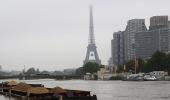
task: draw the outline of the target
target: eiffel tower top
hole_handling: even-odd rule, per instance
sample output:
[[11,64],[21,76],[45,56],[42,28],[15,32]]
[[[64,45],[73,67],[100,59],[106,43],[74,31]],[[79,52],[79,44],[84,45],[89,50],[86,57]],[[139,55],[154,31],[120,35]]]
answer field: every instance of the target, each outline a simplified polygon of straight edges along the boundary
[[90,44],[94,44],[95,46],[95,41],[94,32],[93,19],[93,8],[91,4],[89,8],[90,10],[90,15],[89,13],[90,18],[90,22],[89,25],[90,23],[89,28],[89,39],[88,43]]

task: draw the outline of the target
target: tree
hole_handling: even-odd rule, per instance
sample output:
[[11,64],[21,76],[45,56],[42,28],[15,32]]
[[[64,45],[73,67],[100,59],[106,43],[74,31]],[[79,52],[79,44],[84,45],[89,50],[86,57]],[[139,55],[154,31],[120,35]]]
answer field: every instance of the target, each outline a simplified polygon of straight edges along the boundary
[[[152,56],[150,59],[146,60],[140,59],[139,57],[138,62],[138,66],[136,71],[138,72],[136,73],[140,72],[144,72],[159,71],[168,71],[169,74],[170,72],[170,54],[168,54],[158,51],[156,51]],[[133,73],[135,70],[135,64],[134,60],[131,60],[125,63],[126,67],[126,71],[129,72],[131,70]],[[118,67],[118,71],[116,72],[123,72],[123,65],[122,65]]]
[[[138,57],[137,62],[138,62],[136,67],[136,71],[137,73],[141,72],[145,72],[146,68],[145,70],[146,66],[145,68],[146,64],[147,63],[143,60],[139,58]],[[135,72],[135,61],[133,60],[131,60],[125,63],[126,67],[126,68],[125,72],[129,72],[130,71]],[[122,64],[120,67],[119,65],[118,72],[123,72],[124,71],[124,67]]]
[[119,65],[116,71],[117,73],[121,73],[124,72],[124,66],[123,65]]
[[148,71],[158,71],[165,70],[167,65],[166,64],[167,58],[166,54],[159,51],[157,51],[152,55],[151,59],[148,60],[147,65]]
[[75,74],[78,75],[83,75],[83,67],[80,67],[76,69]]
[[138,65],[137,72],[146,72],[147,69],[146,68],[147,60],[144,60],[140,58],[138,60]]
[[32,67],[33,68],[29,68],[25,74],[31,75],[32,74],[36,74],[36,72],[34,68]]
[[167,70],[170,75],[170,54],[167,54],[166,61],[166,65],[165,68],[166,66],[165,70],[166,68],[166,72]]
[[[96,63],[92,62],[90,62],[86,63],[83,67],[83,74],[89,73],[93,73],[98,71],[100,69],[100,65]],[[102,65],[101,67],[103,67]]]
[[131,60],[129,61],[125,64],[126,68],[126,70],[127,72],[132,71],[134,72],[135,70],[134,65],[135,67],[135,64],[134,60]]

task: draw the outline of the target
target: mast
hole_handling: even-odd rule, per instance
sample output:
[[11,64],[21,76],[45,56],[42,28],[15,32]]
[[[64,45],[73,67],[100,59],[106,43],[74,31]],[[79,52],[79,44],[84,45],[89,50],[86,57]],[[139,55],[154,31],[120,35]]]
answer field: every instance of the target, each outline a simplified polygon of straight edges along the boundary
[[135,55],[135,74],[136,74],[138,66],[138,60]]

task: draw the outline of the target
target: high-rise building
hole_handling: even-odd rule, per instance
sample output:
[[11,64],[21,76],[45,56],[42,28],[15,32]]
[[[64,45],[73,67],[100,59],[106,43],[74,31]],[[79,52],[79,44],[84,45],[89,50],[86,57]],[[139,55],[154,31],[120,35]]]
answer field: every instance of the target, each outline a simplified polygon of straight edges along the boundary
[[136,33],[135,38],[135,49],[136,57],[139,58],[145,59],[149,59],[155,51],[159,49],[159,41],[158,43],[159,36],[158,31],[156,34],[155,31],[146,31],[144,32],[140,32]]
[[[112,45],[112,56],[111,56],[113,64],[118,65],[120,65],[126,62],[127,61],[132,60],[136,57],[139,58],[146,59],[150,58],[153,54],[154,53],[158,50],[165,53],[170,52],[170,21],[168,21],[168,16],[154,16],[150,18],[150,24],[149,29],[148,31],[145,25],[145,20],[143,19],[133,19],[128,21],[127,24],[125,31],[121,32],[122,31],[116,32],[115,32],[111,43]],[[122,42],[123,40],[123,44]]]
[[162,28],[168,28],[168,16],[154,16],[150,18],[150,25],[149,30],[154,30]]
[[112,57],[111,57],[113,61],[113,64],[117,66],[122,65],[124,62],[124,32],[122,31],[117,32],[113,33],[113,38],[111,42],[113,43],[111,43],[112,45],[111,44],[112,51],[111,49],[112,53]]
[[169,52],[170,48],[170,30],[168,28],[164,28],[164,29],[153,30],[144,32],[140,32],[136,33],[135,38],[136,38],[135,41],[136,42],[135,45],[135,49],[136,57],[144,59],[146,59],[150,58],[153,54],[154,53],[158,50],[158,51],[165,52],[163,53]]
[[93,21],[93,17],[92,6],[90,6],[90,18],[89,33],[89,39],[88,43],[89,41],[86,54],[86,59],[85,57],[84,64],[86,64],[88,62],[94,62],[100,64],[101,64],[101,60],[100,60],[97,52],[97,48],[95,42],[94,32]]
[[133,20],[129,20],[126,27],[125,34],[125,42],[124,40],[125,44],[125,61],[132,60],[135,56],[135,34],[138,32],[142,32],[147,31],[147,29],[145,25],[145,20],[143,19],[131,19]]
[[150,18],[150,29],[149,31],[141,32],[136,33],[135,38],[135,52],[137,57],[141,58],[146,59],[150,58],[153,54],[155,52],[158,50],[165,53],[168,52],[169,52],[170,48],[170,30],[168,26],[168,17],[166,16],[154,16]]
[[170,48],[169,45],[170,47],[170,30],[167,28],[163,28],[165,29],[161,29],[157,30],[159,37],[158,42],[159,40],[159,51],[163,52],[167,53],[165,52],[169,52]]

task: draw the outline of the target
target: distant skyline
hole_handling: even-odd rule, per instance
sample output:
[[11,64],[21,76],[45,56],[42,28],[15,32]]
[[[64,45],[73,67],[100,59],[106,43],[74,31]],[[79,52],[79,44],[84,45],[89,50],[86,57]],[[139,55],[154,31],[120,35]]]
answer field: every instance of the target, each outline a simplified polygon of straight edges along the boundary
[[85,58],[87,48],[89,31],[89,4],[93,5],[94,25],[94,31],[98,53],[101,60],[102,64],[106,64],[111,55],[111,40],[113,36],[113,32],[121,30],[125,30],[126,24],[128,20],[137,18],[141,19],[145,19],[146,26],[149,27],[149,18],[153,16],[162,15],[168,15],[169,17],[170,7],[169,8],[170,0],[0,0],[0,63],[4,70],[22,70],[25,64],[26,69],[32,67],[39,68],[42,70],[61,70],[67,68],[74,68],[82,66]]

